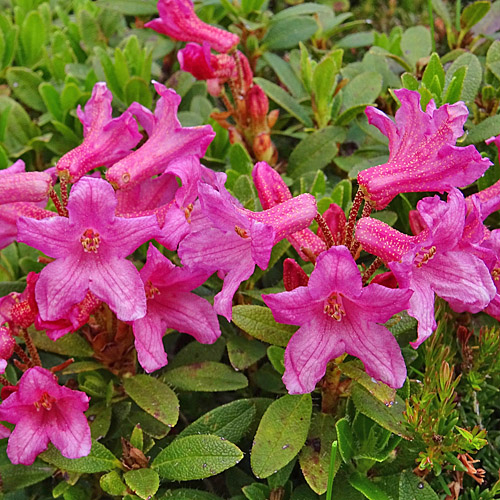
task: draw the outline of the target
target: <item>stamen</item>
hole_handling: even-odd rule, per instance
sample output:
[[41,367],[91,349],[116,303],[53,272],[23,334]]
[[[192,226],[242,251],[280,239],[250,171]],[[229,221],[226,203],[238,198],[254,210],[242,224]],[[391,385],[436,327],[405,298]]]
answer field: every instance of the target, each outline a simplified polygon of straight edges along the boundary
[[191,223],[191,213],[193,209],[193,204],[191,203],[184,208],[185,217],[188,223]]
[[[420,268],[430,260],[432,260],[436,253],[436,248],[433,244],[428,250],[424,248],[421,249],[417,254],[414,261],[417,265],[418,268]],[[422,252],[424,253],[419,253]]]
[[341,321],[343,316],[346,316],[346,313],[343,307],[342,294],[333,293],[333,294],[329,296],[325,302],[324,313],[331,317],[337,321]]
[[80,239],[82,245],[85,253],[97,253],[100,245],[101,240],[100,236],[98,232],[92,229],[87,229],[83,234]]
[[37,411],[40,411],[41,407],[47,410],[51,410],[52,406],[52,404],[57,400],[51,396],[46,392],[44,392],[41,397],[39,401],[33,403]]
[[241,237],[245,239],[250,237],[249,236],[245,229],[243,229],[238,226],[235,226],[235,230],[237,234]]
[[154,298],[155,295],[159,295],[161,293],[158,288],[154,286],[150,280],[148,280],[145,285],[145,289],[146,299],[150,299]]
[[500,279],[500,268],[494,268],[491,273],[492,277],[494,281],[499,281]]

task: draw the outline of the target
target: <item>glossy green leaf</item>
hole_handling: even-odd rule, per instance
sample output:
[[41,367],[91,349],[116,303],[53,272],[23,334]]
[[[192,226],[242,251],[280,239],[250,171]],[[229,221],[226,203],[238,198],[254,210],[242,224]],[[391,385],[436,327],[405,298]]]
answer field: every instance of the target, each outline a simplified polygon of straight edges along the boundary
[[209,500],[221,500],[221,498],[211,493],[209,493],[201,490],[182,488],[181,489],[169,490],[157,500]]
[[[34,464],[30,466],[7,464],[0,465],[0,473],[2,480],[2,492],[8,493],[9,492],[26,488],[29,486],[40,482],[51,476],[55,471],[54,467],[46,464],[40,460],[36,460]],[[2,453],[6,453],[4,449]]]
[[159,487],[159,477],[157,472],[151,469],[143,468],[141,469],[133,470],[126,472],[123,476],[125,482],[131,491],[144,500],[148,500],[154,495],[155,495]]
[[312,408],[312,402],[310,394],[303,395],[286,395],[271,404],[264,414],[257,431],[251,453],[251,466],[257,478],[266,478],[289,463],[299,452],[306,440],[310,424]]
[[434,52],[431,56],[422,77],[422,83],[430,89],[434,77],[437,76],[438,80],[440,84],[441,88],[444,88],[445,80],[445,73],[438,54]]
[[168,386],[152,376],[140,374],[129,378],[125,378],[123,382],[125,391],[138,406],[168,427],[173,427],[177,422],[179,414],[179,402],[176,395]]
[[272,51],[276,50],[289,49],[297,46],[299,42],[307,40],[318,30],[318,24],[313,18],[300,16],[301,17],[290,17],[282,19],[272,23],[263,40],[261,45],[265,45],[267,49]]
[[237,326],[250,335],[265,342],[276,345],[285,347],[293,334],[298,328],[292,325],[286,325],[278,323],[274,320],[271,310],[267,307],[247,305],[233,306],[233,321]]
[[[265,52],[263,58],[269,65],[276,74],[282,84],[284,84],[293,96],[298,99],[305,97],[307,94],[302,83],[293,70],[288,62],[278,55],[271,52]],[[291,9],[287,8],[281,12],[284,12]]]
[[129,79],[125,85],[124,91],[125,95],[125,100],[127,104],[131,104],[133,102],[138,102],[147,108],[151,108],[152,104],[152,94],[146,81],[140,77],[134,76]]
[[169,370],[163,375],[163,380],[181,390],[206,392],[229,391],[237,390],[247,387],[248,381],[246,377],[241,373],[236,372],[228,366],[221,363],[208,361],[184,366]]
[[211,435],[195,435],[178,438],[157,455],[151,466],[155,470],[164,478],[176,481],[184,481],[201,479],[215,475],[237,464],[243,457],[241,450],[234,444],[220,437]]
[[254,339],[249,339],[242,336],[234,336],[227,343],[228,356],[231,364],[235,370],[244,370],[261,359],[266,355],[266,346],[260,342]]
[[345,131],[339,127],[329,126],[311,134],[299,143],[292,152],[289,159],[287,174],[295,180],[308,172],[314,172],[325,167],[338,153],[337,143],[343,142],[345,135]]
[[100,477],[99,483],[104,492],[114,496],[124,496],[127,492],[127,486],[122,480],[118,471],[114,470]]
[[55,341],[50,340],[44,332],[38,331],[29,331],[37,348],[45,351],[63,355],[78,357],[90,357],[95,353],[90,346],[79,334],[75,333],[68,334]]
[[46,111],[46,106],[38,91],[38,87],[42,82],[42,78],[36,73],[28,68],[18,67],[12,67],[7,70],[6,75],[7,81],[15,96],[26,105],[34,110],[43,112]]
[[373,482],[358,472],[355,472],[349,476],[349,484],[359,491],[369,500],[392,500],[389,496]]
[[251,425],[256,413],[256,406],[252,399],[240,399],[218,407],[214,409],[202,416],[183,430],[179,435],[179,437],[202,434],[209,434],[218,436],[234,443],[238,443],[247,432]]

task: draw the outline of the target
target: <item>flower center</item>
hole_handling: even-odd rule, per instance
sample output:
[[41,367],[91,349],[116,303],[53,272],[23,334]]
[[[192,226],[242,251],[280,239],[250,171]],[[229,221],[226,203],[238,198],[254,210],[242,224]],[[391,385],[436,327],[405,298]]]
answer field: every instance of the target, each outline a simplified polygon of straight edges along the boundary
[[245,239],[248,238],[249,238],[249,236],[246,230],[238,226],[235,226],[235,231],[240,237]]
[[324,307],[324,313],[337,321],[341,321],[343,316],[347,315],[343,306],[342,294],[333,293],[326,299]]
[[47,410],[51,410],[52,406],[52,404],[57,400],[51,396],[46,392],[44,392],[41,397],[39,401],[35,402],[34,405],[37,411],[39,411],[42,407]]
[[161,293],[158,288],[154,286],[152,282],[148,280],[145,285],[145,291],[147,299],[153,299],[155,295],[159,295]]
[[491,273],[492,277],[494,281],[499,281],[500,279],[500,268],[494,268]]
[[83,248],[85,253],[97,253],[101,242],[100,236],[98,232],[92,229],[86,229],[80,239]]
[[430,249],[422,248],[420,250],[415,257],[414,263],[415,262],[418,268],[420,268],[429,261],[433,259],[436,253],[436,248],[434,245],[429,248]]

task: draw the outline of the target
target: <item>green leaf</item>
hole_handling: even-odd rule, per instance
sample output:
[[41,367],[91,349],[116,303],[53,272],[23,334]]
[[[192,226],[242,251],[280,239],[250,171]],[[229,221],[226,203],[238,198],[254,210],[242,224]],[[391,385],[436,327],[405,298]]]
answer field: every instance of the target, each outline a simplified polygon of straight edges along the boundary
[[266,478],[289,463],[299,452],[306,440],[310,424],[312,408],[312,402],[310,394],[302,395],[286,395],[271,404],[264,414],[257,431],[251,453],[251,464],[254,474],[259,478]]
[[297,330],[296,326],[277,323],[274,319],[271,310],[267,307],[247,305],[239,305],[233,307],[233,319],[234,324],[250,335],[265,342],[279,346],[286,347],[293,333]]
[[247,338],[240,336],[234,336],[228,341],[227,346],[229,361],[235,370],[244,370],[255,363],[266,355],[266,346],[257,340]]
[[349,476],[348,480],[351,486],[353,486],[356,490],[360,491],[364,496],[370,500],[391,500],[391,498],[381,489],[374,483],[364,476],[358,472],[354,472]]
[[460,24],[463,32],[467,32],[485,16],[489,12],[491,5],[490,1],[481,0],[466,6],[462,12],[460,19]]
[[67,112],[74,110],[76,107],[83,94],[76,84],[72,82],[68,82],[64,87],[60,99],[61,105],[64,111]]
[[26,287],[26,283],[22,282],[15,281],[9,282],[4,281],[0,282],[0,296],[3,297],[7,295],[12,292],[22,292]]
[[42,82],[39,86],[38,90],[41,97],[42,98],[47,109],[52,115],[56,120],[61,121],[63,118],[63,111],[61,105],[59,94],[52,84],[46,82]]
[[252,399],[240,399],[218,407],[205,414],[182,431],[178,437],[185,437],[190,435],[207,434],[215,435],[236,443],[242,439],[249,429],[256,414],[256,406]]
[[283,375],[285,370],[284,361],[284,354],[285,350],[281,347],[270,345],[267,350],[267,356],[275,370],[280,374]]
[[345,418],[341,418],[343,419],[338,420],[335,425],[338,442],[339,451],[343,461],[346,463],[349,463],[355,455],[354,442],[354,438],[349,421]]
[[341,126],[345,126],[349,124],[356,116],[364,112],[367,106],[368,106],[372,103],[361,103],[347,109],[339,115],[335,121],[335,125]]
[[401,40],[401,49],[406,60],[415,68],[418,60],[429,55],[432,48],[431,38],[429,30],[423,26],[415,26],[407,29],[403,34]]
[[267,485],[259,483],[253,483],[243,487],[242,491],[248,500],[267,500],[270,496],[270,489]]
[[133,102],[138,102],[149,109],[152,105],[152,95],[147,82],[140,77],[136,76],[132,76],[127,82],[124,89],[125,95],[125,100],[127,104],[131,104]]
[[46,41],[47,33],[44,21],[38,11],[32,10],[25,18],[22,24],[20,32],[20,37],[22,58],[23,66],[32,67],[41,59]]
[[172,361],[169,360],[169,369],[176,368],[176,367],[206,361],[220,361],[224,353],[226,346],[224,338],[220,337],[217,341],[212,344],[202,344],[196,341],[190,342],[178,352]]
[[418,477],[409,470],[401,472],[399,479],[399,500],[438,500],[439,497],[427,482]]
[[455,73],[452,78],[449,84],[445,94],[442,100],[442,103],[448,103],[452,104],[458,101],[462,95],[465,77],[467,73],[467,67],[460,67]]
[[215,475],[237,464],[243,457],[241,450],[234,444],[220,437],[211,435],[194,435],[176,439],[169,446],[159,453],[151,465],[161,476],[169,480],[182,481],[201,479]]
[[307,127],[312,127],[312,121],[306,109],[299,104],[294,98],[283,89],[277,85],[263,78],[255,77],[254,82],[261,87],[270,99],[271,99],[297,119]]
[[97,0],[93,3],[100,7],[115,10],[125,15],[134,16],[154,16],[158,14],[157,5],[156,0]]
[[[271,52],[265,52],[262,57],[276,74],[282,84],[284,84],[293,96],[298,99],[305,98],[307,94],[302,83],[296,75],[288,62],[287,62],[281,57]],[[291,9],[290,8],[282,10],[284,12]]]
[[[329,469],[331,448],[332,444],[337,438],[335,427],[335,419],[332,415],[323,413],[316,413],[312,419],[307,440],[305,445],[300,453],[299,460],[301,469],[304,476],[311,489],[320,495],[326,492],[329,474]],[[337,460],[335,466],[334,475],[338,470],[342,461]]]
[[138,406],[168,427],[173,427],[177,422],[179,414],[179,402],[176,395],[168,386],[152,376],[143,374],[140,374],[129,378],[125,378],[123,382],[125,391]]
[[337,142],[343,142],[345,135],[345,131],[339,127],[333,126],[329,126],[311,134],[299,143],[292,152],[289,159],[287,174],[294,179],[297,179],[307,172],[315,172],[323,168],[336,156],[338,151]]
[[465,67],[467,70],[464,80],[461,98],[466,102],[473,102],[478,92],[482,79],[482,67],[477,57],[471,53],[464,53],[453,62],[446,72],[445,84],[445,88],[449,85],[456,71],[460,68]]
[[447,27],[451,27],[452,22],[451,19],[450,13],[449,13],[447,5],[445,4],[443,0],[432,0],[432,5],[434,10],[437,14],[444,22]]
[[397,394],[393,405],[387,406],[369,392],[359,384],[354,384],[351,395],[353,401],[356,407],[361,413],[370,418],[386,429],[406,439],[410,439],[411,436],[405,424],[403,413],[405,409],[405,403]]
[[6,77],[9,85],[12,89],[16,97],[29,107],[35,110],[43,112],[46,111],[46,106],[39,94],[38,88],[42,81],[41,77],[36,73],[28,68],[18,67],[12,67],[7,70]]
[[431,56],[422,77],[422,82],[426,87],[430,89],[434,77],[437,76],[441,89],[444,88],[445,82],[445,73],[438,54],[434,52]]
[[123,476],[125,482],[132,492],[141,498],[146,500],[150,499],[154,495],[155,495],[159,487],[159,477],[157,472],[151,469],[143,468],[141,469],[133,470],[126,472]]
[[122,480],[118,471],[114,470],[102,476],[101,477],[99,482],[103,491],[111,495],[116,496],[123,496],[127,494],[127,487]]
[[199,490],[191,489],[184,489],[168,490],[165,495],[157,500],[165,500],[169,499],[176,500],[221,500],[221,498],[211,493]]
[[262,41],[262,45],[266,47],[267,50],[271,51],[294,48],[301,42],[309,39],[318,29],[318,24],[312,17],[300,17],[291,17],[283,19],[271,23],[270,27]]
[[229,153],[229,160],[232,168],[240,174],[245,175],[251,175],[253,168],[253,162],[250,156],[247,151],[243,145],[239,143],[235,143],[230,146]]
[[97,441],[93,441],[91,450],[89,455],[85,457],[76,459],[70,459],[63,457],[57,449],[50,445],[48,450],[40,454],[40,458],[52,465],[67,472],[90,473],[88,474],[112,470],[121,466],[120,461],[104,446]]
[[345,110],[358,106],[360,103],[367,104],[373,103],[382,91],[382,75],[372,71],[368,71],[360,74],[353,78],[342,90],[343,98],[342,109]]
[[71,333],[64,336],[55,341],[50,340],[44,332],[38,331],[30,331],[30,335],[31,335],[36,347],[45,351],[63,355],[78,357],[90,357],[95,353],[90,346],[81,336],[76,333]]
[[181,390],[205,392],[230,391],[245,388],[248,384],[247,378],[241,373],[237,373],[228,366],[221,363],[208,361],[184,366],[169,370],[163,375],[163,380]]
[[401,79],[403,87],[407,89],[415,91],[418,90],[419,86],[419,81],[410,73],[406,72],[401,75]]
[[500,41],[495,40],[488,49],[486,57],[486,68],[494,74],[497,79],[500,79]]
[[[26,488],[31,485],[38,483],[51,476],[55,471],[55,469],[39,460],[36,460],[35,463],[29,466],[19,465],[14,465],[9,463],[0,465],[0,475],[2,479],[2,492],[8,493],[12,491]],[[2,451],[5,455],[5,450]]]

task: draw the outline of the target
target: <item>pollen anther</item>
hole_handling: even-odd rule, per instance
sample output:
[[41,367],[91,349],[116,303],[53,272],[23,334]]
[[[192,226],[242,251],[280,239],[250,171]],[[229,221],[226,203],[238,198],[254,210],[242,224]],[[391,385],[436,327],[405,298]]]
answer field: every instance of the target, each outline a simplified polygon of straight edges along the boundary
[[[416,263],[418,268],[420,268],[435,256],[437,248],[433,245],[426,252],[421,254],[420,252],[416,254],[415,261]],[[426,249],[421,249],[424,250]]]
[[346,313],[343,307],[343,303],[342,301],[341,294],[334,293],[329,296],[325,302],[324,313],[331,317],[337,321],[341,321],[343,317]]
[[92,229],[87,229],[83,234],[80,239],[83,248],[85,253],[97,253],[100,245],[101,240],[100,236],[98,232]]
[[249,236],[248,233],[242,228],[238,226],[235,226],[235,232],[241,237],[245,239],[250,237]]

